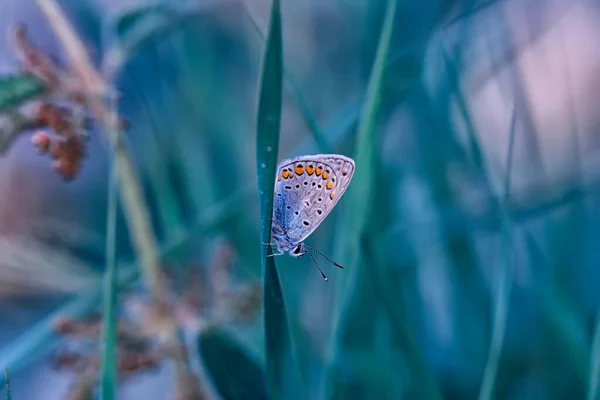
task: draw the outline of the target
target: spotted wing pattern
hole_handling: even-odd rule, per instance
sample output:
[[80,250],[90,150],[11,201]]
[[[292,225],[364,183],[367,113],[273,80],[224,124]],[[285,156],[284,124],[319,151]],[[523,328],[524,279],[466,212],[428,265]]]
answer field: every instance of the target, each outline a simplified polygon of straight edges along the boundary
[[344,156],[332,154],[328,155],[321,155],[303,156],[283,161],[279,164],[275,183],[274,200],[273,223],[283,229],[290,245],[292,246],[301,242],[305,239],[318,227],[331,211],[345,192],[353,176],[355,165],[353,160]]

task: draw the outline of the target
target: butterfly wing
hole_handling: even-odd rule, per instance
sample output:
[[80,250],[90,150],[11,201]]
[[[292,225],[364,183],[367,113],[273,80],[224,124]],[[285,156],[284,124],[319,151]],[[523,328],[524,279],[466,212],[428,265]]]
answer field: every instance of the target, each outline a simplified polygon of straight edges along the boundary
[[318,227],[331,211],[345,192],[353,176],[355,165],[353,160],[344,156],[333,154],[321,155],[304,156],[283,161],[279,164],[275,184],[273,222],[283,228],[291,244],[300,243]]

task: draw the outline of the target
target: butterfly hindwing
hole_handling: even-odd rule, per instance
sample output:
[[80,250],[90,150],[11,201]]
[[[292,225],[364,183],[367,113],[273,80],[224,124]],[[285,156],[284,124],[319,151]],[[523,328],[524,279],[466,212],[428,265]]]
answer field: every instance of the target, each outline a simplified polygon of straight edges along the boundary
[[353,176],[355,165],[352,159],[343,156],[331,154],[333,155],[321,155],[305,156],[283,161],[279,164],[275,183],[274,200],[273,222],[283,228],[291,244],[302,242],[307,237],[318,227],[331,211],[345,192]]

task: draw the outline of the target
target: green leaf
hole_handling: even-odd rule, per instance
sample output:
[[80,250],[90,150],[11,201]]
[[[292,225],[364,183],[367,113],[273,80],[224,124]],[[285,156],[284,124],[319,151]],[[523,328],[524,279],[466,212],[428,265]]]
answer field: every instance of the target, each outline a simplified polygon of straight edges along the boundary
[[117,278],[115,250],[116,238],[117,211],[118,199],[118,177],[114,163],[113,149],[111,147],[111,164],[109,180],[107,215],[106,252],[106,263],[103,301],[104,299],[103,328],[103,346],[101,380],[101,394],[103,400],[112,400],[116,398],[117,387],[118,383],[117,360],[117,327],[118,323],[117,314]]
[[266,375],[270,398],[275,399],[290,398],[290,395],[298,396],[301,386],[299,372],[293,352],[293,347],[286,308],[280,280],[270,246],[271,232],[271,220],[273,209],[273,192],[277,163],[282,103],[282,86],[283,68],[281,19],[279,0],[273,0],[269,28],[264,56],[262,60],[261,82],[259,88],[257,126],[257,166],[260,214],[261,264],[264,281],[264,313],[266,356]]
[[219,328],[212,327],[201,332],[197,339],[198,351],[205,367],[221,397],[225,400],[255,400],[268,399],[265,379],[262,368],[259,364],[240,343]]
[[19,74],[4,77],[0,77],[0,112],[4,112],[8,109],[20,106],[27,101],[37,97],[44,93],[45,89],[44,83],[35,76],[27,74]]

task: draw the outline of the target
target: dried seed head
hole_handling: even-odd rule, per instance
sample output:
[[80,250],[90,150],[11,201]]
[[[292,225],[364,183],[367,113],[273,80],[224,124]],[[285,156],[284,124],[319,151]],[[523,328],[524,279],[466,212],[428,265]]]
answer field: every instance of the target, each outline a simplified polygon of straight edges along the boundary
[[36,76],[45,82],[50,90],[59,86],[60,81],[57,67],[51,59],[28,42],[27,29],[24,24],[18,24],[13,31],[13,44],[18,57],[26,71]]

